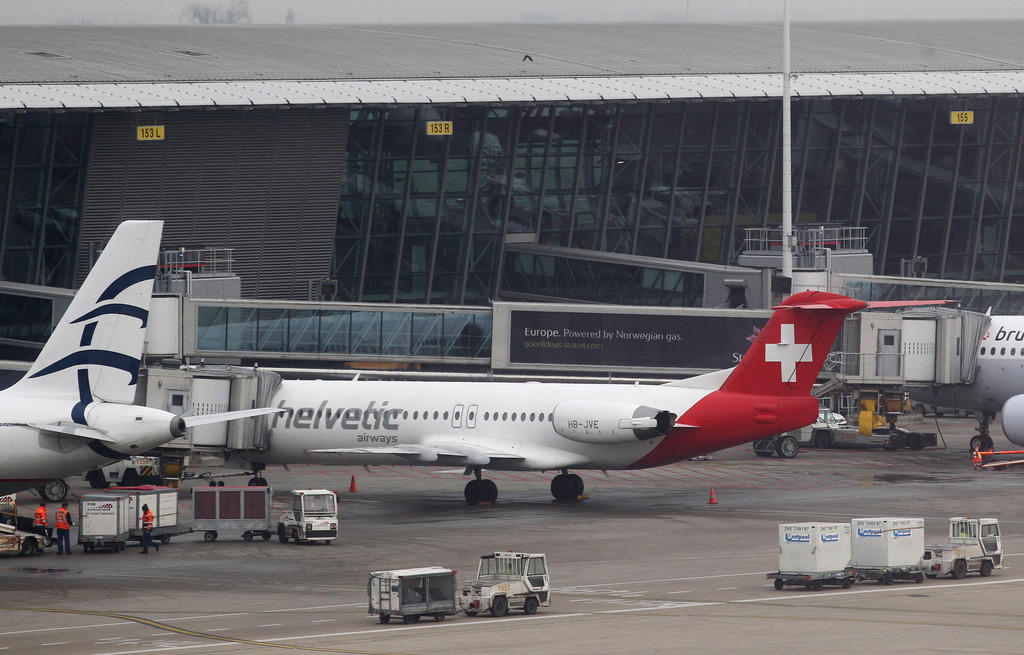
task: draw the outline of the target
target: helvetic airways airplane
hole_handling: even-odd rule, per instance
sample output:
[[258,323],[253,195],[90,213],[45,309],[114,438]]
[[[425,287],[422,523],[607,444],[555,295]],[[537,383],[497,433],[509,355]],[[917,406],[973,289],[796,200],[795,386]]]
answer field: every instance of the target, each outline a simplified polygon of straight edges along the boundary
[[987,429],[996,412],[1000,412],[1003,431],[1008,440],[1018,445],[1024,445],[1024,364],[1024,316],[992,316],[987,331],[980,343],[973,384],[948,385],[926,389],[915,389],[911,396],[916,400],[943,406],[977,411],[981,425],[980,433],[972,438],[971,447],[981,450],[990,450],[993,445]]
[[[863,309],[868,303],[832,293],[802,291],[780,304],[737,367],[659,386],[589,384],[361,381],[284,381],[271,404],[286,411],[270,419],[270,447],[251,459],[255,471],[271,463],[324,463],[370,465],[460,465],[475,476],[464,486],[467,504],[496,500],[498,491],[494,481],[482,477],[482,470],[559,470],[550,487],[556,499],[576,498],[584,492],[582,479],[569,469],[637,469],[663,465],[808,425],[818,416],[818,401],[809,393],[847,314]],[[251,483],[266,484],[261,477]]]
[[0,394],[0,450],[0,495],[36,487],[49,501],[64,498],[68,488],[61,478],[154,448],[184,433],[187,427],[237,418],[276,410],[251,410],[184,418],[156,409],[133,405],[162,228],[162,221],[126,221],[118,227],[38,357],[23,378]]

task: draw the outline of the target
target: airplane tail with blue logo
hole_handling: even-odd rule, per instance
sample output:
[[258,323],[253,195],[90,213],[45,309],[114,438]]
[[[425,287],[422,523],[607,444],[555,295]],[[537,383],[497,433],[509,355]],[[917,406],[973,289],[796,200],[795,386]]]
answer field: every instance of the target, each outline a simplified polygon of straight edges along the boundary
[[792,295],[775,308],[775,312],[721,387],[722,391],[763,395],[788,396],[803,396],[808,395],[838,335],[846,316],[867,307],[868,303],[838,294],[815,291],[806,291]]
[[84,407],[95,401],[130,404],[134,401],[150,305],[163,221],[125,221],[119,225],[32,366],[23,378],[11,388],[11,392],[39,397],[71,396],[79,399],[77,407]]

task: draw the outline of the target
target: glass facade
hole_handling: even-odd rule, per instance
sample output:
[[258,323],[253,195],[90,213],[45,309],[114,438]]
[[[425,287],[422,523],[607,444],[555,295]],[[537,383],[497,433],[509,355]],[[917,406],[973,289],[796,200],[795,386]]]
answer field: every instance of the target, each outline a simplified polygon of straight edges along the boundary
[[53,300],[22,295],[14,293],[0,293],[0,338],[21,340],[31,342],[44,343],[51,333],[53,318]]
[[425,311],[296,309],[272,307],[200,305],[197,309],[196,351],[309,354],[314,353],[350,356],[373,356],[431,358],[489,358],[492,338],[492,321],[490,310],[475,312],[435,312]]
[[82,112],[58,113],[28,113],[0,112],[0,271],[4,280],[60,287],[71,287],[77,249],[90,128],[90,114]]
[[[744,100],[613,104],[355,109],[351,112],[346,174],[341,195],[332,276],[339,280],[338,300],[463,304],[485,304],[497,295],[505,234],[527,234],[539,244],[721,264],[734,264],[743,242],[743,228],[775,226],[781,222],[780,102]],[[1022,97],[806,99],[793,104],[794,223],[828,223],[866,227],[877,274],[898,275],[902,258],[927,257],[926,276],[1024,283],[1024,182],[1022,178]],[[502,272],[523,277],[540,264],[515,256]],[[453,121],[452,136],[427,135],[426,123],[437,120]],[[950,125],[952,109],[974,110],[974,125]],[[671,292],[647,301],[673,304],[693,293]],[[614,284],[635,285],[635,276],[625,276]],[[559,285],[582,283],[567,276]]]

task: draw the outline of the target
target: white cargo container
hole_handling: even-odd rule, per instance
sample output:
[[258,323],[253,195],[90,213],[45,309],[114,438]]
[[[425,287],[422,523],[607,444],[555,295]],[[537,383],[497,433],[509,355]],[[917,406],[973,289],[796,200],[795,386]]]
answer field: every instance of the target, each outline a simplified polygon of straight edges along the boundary
[[850,563],[851,549],[851,525],[846,523],[808,523],[779,524],[779,572],[784,573],[796,573],[811,574],[846,570]]
[[876,518],[852,518],[851,525],[853,529],[851,566],[859,568],[917,567],[924,553],[924,520],[920,518],[880,517]]
[[154,515],[153,536],[160,538],[162,543],[166,543],[170,540],[170,536],[182,532],[178,527],[178,490],[168,487],[143,485],[131,487],[111,487],[106,491],[127,496],[127,512],[131,525],[132,538],[136,539],[141,538],[143,515],[142,506],[147,505]]
[[82,545],[85,552],[91,552],[99,547],[109,547],[116,551],[123,550],[133,524],[134,516],[128,509],[129,496],[125,494],[99,493],[82,495],[79,505],[78,543]]

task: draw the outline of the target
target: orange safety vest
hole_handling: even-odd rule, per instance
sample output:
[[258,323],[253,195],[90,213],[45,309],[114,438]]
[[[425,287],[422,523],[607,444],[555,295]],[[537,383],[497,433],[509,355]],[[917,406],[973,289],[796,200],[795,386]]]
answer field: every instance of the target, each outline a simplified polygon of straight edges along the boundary
[[151,510],[147,510],[143,516],[143,529],[152,529],[154,522],[154,514]]
[[68,510],[62,507],[57,509],[55,514],[56,528],[62,530],[67,530],[70,528],[70,524],[68,520]]
[[34,525],[39,526],[48,527],[47,512],[44,506],[39,506],[35,512],[35,516]]

